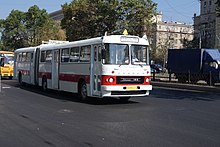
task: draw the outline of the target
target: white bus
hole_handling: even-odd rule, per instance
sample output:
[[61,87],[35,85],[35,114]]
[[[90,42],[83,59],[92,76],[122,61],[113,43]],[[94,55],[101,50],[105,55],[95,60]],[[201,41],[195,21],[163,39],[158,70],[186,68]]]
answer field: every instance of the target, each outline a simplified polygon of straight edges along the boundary
[[49,89],[78,93],[80,98],[84,100],[90,97],[97,97],[101,98],[106,97],[117,97],[123,100],[127,100],[131,97],[136,96],[144,96],[149,95],[149,91],[152,90],[152,85],[150,85],[150,80],[149,51],[149,44],[147,40],[136,36],[118,35],[112,35],[110,36],[106,36],[60,44],[45,44],[35,47],[23,48],[15,50],[14,74],[20,84],[25,83],[41,86],[44,90]]

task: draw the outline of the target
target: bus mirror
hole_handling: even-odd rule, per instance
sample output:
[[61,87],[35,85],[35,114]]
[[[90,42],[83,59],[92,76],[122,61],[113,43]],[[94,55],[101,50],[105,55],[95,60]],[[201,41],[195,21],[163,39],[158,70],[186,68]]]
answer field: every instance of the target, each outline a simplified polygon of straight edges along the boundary
[[0,66],[3,67],[4,67],[4,58],[2,57],[0,57]]
[[104,49],[101,50],[102,59],[106,59],[106,50]]

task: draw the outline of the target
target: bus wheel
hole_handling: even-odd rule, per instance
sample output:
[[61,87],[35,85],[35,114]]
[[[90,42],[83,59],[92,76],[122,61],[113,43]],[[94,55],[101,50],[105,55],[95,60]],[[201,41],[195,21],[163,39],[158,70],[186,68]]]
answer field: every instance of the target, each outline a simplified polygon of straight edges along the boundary
[[119,97],[121,102],[129,102],[127,101],[131,98],[129,97]]
[[13,76],[9,76],[9,79],[12,80]]
[[20,86],[23,86],[22,77],[21,73],[19,73],[18,77],[18,81]]
[[79,92],[78,90],[79,97],[82,101],[86,101],[88,99],[87,94],[87,87],[85,81],[82,81],[79,86]]
[[46,77],[43,77],[42,82],[42,87],[43,91],[46,91],[47,89],[47,81]]

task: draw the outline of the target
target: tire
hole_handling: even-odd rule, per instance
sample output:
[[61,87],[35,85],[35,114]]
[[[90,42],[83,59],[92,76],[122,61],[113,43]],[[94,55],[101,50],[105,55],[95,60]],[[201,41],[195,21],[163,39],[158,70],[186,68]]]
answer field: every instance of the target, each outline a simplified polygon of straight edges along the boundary
[[46,91],[47,89],[47,78],[45,77],[43,77],[42,82],[42,87],[43,91]]
[[23,86],[22,77],[21,73],[19,73],[18,78],[18,82],[20,86]]
[[79,84],[78,96],[79,95],[80,100],[84,101],[88,100],[87,92],[87,88],[86,83],[87,82],[83,81]]
[[9,76],[9,79],[12,80],[13,76]]

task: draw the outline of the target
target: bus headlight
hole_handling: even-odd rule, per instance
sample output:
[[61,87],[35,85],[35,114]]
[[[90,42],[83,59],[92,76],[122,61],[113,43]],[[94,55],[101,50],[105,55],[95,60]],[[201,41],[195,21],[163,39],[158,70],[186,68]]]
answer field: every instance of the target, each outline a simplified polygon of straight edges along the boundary
[[113,83],[114,81],[114,77],[113,79],[112,77],[108,79],[108,82]]
[[148,78],[146,78],[146,83],[149,83],[150,79]]

